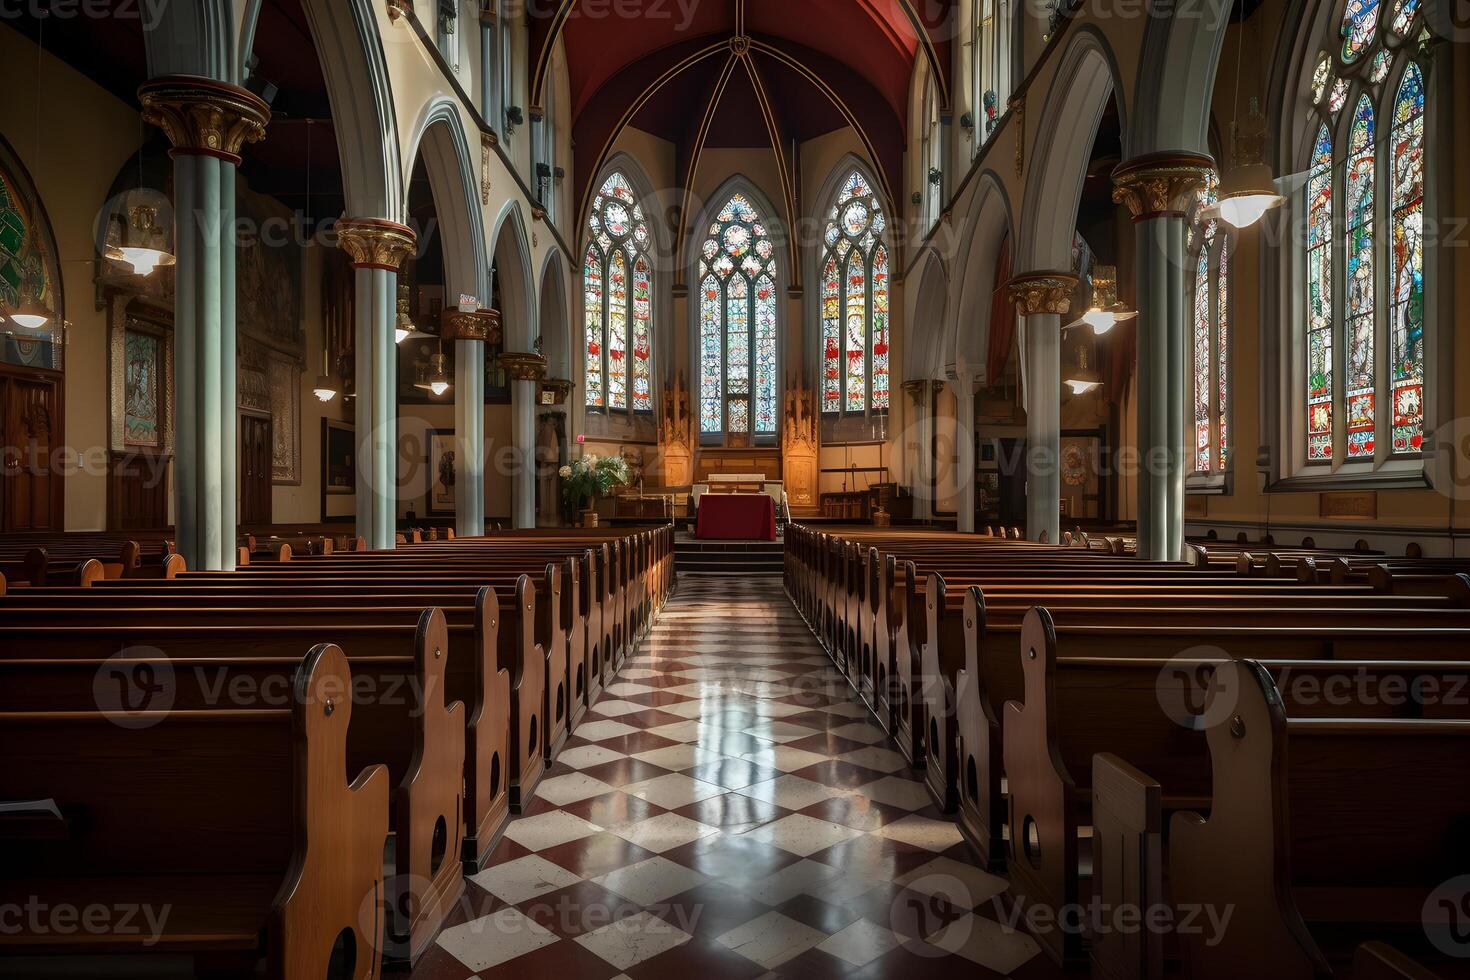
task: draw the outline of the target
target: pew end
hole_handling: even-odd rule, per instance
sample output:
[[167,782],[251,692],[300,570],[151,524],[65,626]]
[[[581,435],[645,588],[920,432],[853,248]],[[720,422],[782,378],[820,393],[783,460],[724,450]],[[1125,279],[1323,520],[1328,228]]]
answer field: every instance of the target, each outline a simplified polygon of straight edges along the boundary
[[1440,980],[1438,975],[1425,968],[1410,958],[1387,944],[1375,941],[1364,943],[1358,947],[1354,954],[1352,974],[1353,980]]
[[423,611],[417,628],[414,651],[417,706],[420,717],[415,719],[412,761],[395,790],[394,878],[387,883],[390,939],[386,958],[391,962],[415,963],[428,948],[464,887],[461,861],[464,821],[465,710],[462,702],[447,703],[449,635],[444,613],[436,607]]
[[[1160,784],[1111,753],[1098,753],[1093,760],[1093,896],[1103,909],[1134,909],[1143,914],[1163,903],[1162,860],[1162,790]],[[1135,931],[1103,930],[1091,937],[1090,957],[1095,977],[1101,980],[1159,980],[1164,976],[1162,935],[1156,930],[1144,928]]]

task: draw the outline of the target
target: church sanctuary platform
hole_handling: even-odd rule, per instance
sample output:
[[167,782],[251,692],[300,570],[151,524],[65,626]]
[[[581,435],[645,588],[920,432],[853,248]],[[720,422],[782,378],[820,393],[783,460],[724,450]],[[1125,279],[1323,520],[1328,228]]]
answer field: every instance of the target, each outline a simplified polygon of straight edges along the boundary
[[1228,0],[1200,5],[1047,0],[0,0],[0,980],[1470,980],[1470,254],[1461,241],[1470,194],[1470,0]]

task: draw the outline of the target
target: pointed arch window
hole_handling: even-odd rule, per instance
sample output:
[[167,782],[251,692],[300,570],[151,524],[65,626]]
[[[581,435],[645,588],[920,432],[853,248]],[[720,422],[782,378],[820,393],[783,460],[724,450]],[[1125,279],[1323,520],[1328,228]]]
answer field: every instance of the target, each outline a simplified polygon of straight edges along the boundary
[[[1194,427],[1193,486],[1222,485],[1229,470],[1232,449],[1230,423],[1231,393],[1231,298],[1230,275],[1231,241],[1227,227],[1213,219],[1197,220],[1190,232],[1190,246],[1196,249],[1192,295],[1192,416]],[[1200,196],[1200,207],[1214,203],[1217,185],[1213,178]]]
[[747,196],[737,191],[725,202],[710,225],[698,261],[699,306],[700,430],[703,436],[725,436],[737,440],[774,436],[777,430],[778,320],[777,271],[774,246],[768,227]]
[[1428,38],[1420,22],[1419,0],[1347,0],[1335,36],[1315,60],[1308,91],[1312,136],[1302,202],[1305,225],[1301,334],[1303,457],[1306,466],[1373,466],[1421,454],[1425,427],[1425,357],[1423,219],[1425,176],[1425,68],[1416,60]]
[[889,350],[890,296],[890,257],[883,238],[888,222],[870,182],[859,170],[853,169],[844,180],[836,202],[828,212],[821,265],[822,297],[822,412],[829,415],[862,414],[887,411],[890,400]]
[[651,242],[649,227],[630,183],[623,173],[615,170],[604,182],[594,202],[588,220],[588,243],[584,258],[584,387],[586,408],[595,411],[646,413],[652,411],[652,266],[648,252]]

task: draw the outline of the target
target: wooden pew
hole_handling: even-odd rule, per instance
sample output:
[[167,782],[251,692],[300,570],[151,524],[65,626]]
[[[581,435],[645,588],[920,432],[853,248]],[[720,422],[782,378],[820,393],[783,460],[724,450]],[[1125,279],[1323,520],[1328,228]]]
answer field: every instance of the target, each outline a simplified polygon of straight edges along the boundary
[[[1235,909],[1231,925],[1216,945],[1206,948],[1195,936],[1180,936],[1186,965],[1195,980],[1260,975],[1290,979],[1338,975],[1354,945],[1368,938],[1393,943],[1434,969],[1439,962],[1463,975],[1463,959],[1456,965],[1424,943],[1424,911],[1439,886],[1470,871],[1462,841],[1470,815],[1470,784],[1463,761],[1470,757],[1470,719],[1458,718],[1304,718],[1291,712],[1267,669],[1246,660],[1216,669],[1210,697],[1228,692],[1232,707],[1206,730],[1215,793],[1208,818],[1181,812],[1170,822],[1170,875],[1175,903],[1229,905]],[[1378,968],[1407,969],[1378,952]]]
[[513,754],[510,670],[501,664],[526,657],[535,645],[512,605],[513,617],[502,638],[500,601],[490,586],[387,592],[373,590],[298,588],[283,593],[256,588],[244,590],[219,586],[197,587],[134,582],[103,589],[33,589],[0,601],[0,624],[15,626],[100,617],[109,622],[132,625],[163,621],[175,626],[211,626],[223,620],[297,626],[319,625],[330,632],[335,624],[360,625],[366,617],[391,610],[394,618],[416,619],[426,608],[439,608],[448,623],[448,697],[466,705],[464,840],[463,859],[467,874],[481,871],[511,816],[510,773]]
[[[6,873],[0,884],[0,904],[107,910],[102,928],[40,930],[21,920],[0,944],[0,956],[189,953],[203,966],[233,967],[252,975],[255,959],[265,956],[265,975],[286,980],[315,980],[325,975],[339,937],[345,938],[353,980],[378,978],[383,937],[381,857],[389,822],[389,777],[384,765],[371,765],[347,783],[352,677],[340,648],[320,643],[294,671],[289,703],[283,707],[228,710],[159,709],[121,719],[92,707],[61,711],[0,711],[6,761],[4,783],[7,797],[51,803],[56,817],[41,809],[0,822]],[[140,907],[161,915],[155,933],[135,914]]]
[[[1162,786],[1164,812],[1208,807],[1211,786],[1199,716],[1210,722],[1210,708],[1194,703],[1190,687],[1174,681],[1221,670],[1231,658],[1259,658],[1274,670],[1312,670],[1316,660],[1332,675],[1383,667],[1385,646],[1404,659],[1452,662],[1455,675],[1470,678],[1470,630],[1463,625],[1417,628],[1390,624],[1392,617],[1332,610],[1312,624],[1306,611],[1293,611],[1274,626],[1260,609],[1240,618],[1251,625],[1219,625],[1217,620],[1154,612],[1137,626],[1100,625],[1091,609],[1058,624],[1044,606],[1027,613],[1018,655],[1025,674],[1025,702],[1007,701],[1004,714],[1004,769],[1009,785],[1009,811],[1014,853],[1008,867],[1016,900],[1059,910],[1080,902],[1085,868],[1090,862],[1078,839],[1080,830],[1091,825],[1092,756],[1110,752],[1150,775]],[[1080,961],[1084,953],[1080,935],[1055,931],[1036,938],[1060,962]],[[1319,697],[1314,713],[1332,706]]]
[[[163,687],[155,696],[171,698],[173,710],[227,712],[271,703],[289,692],[294,659],[290,652],[325,629],[341,639],[351,658],[356,721],[348,732],[347,765],[352,768],[383,762],[394,785],[390,824],[394,842],[394,875],[383,883],[389,912],[387,958],[413,963],[428,946],[464,887],[459,855],[463,830],[464,711],[461,703],[446,704],[448,628],[439,609],[424,612],[349,625],[242,625],[227,614],[218,625],[115,625],[100,615],[89,616],[87,626],[39,624],[4,625],[10,644],[0,661],[0,669],[23,671],[24,685],[0,684],[0,708],[66,712],[95,706],[99,696],[112,697],[112,681],[124,692],[114,715],[127,709],[133,688]],[[162,664],[169,668],[161,681],[157,678]]]

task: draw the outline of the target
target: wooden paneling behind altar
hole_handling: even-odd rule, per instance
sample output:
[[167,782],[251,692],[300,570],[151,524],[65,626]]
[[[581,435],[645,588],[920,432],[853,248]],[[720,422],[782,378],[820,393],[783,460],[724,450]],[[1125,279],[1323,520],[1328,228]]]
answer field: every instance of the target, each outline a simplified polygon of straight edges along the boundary
[[792,378],[787,383],[781,439],[782,477],[793,517],[816,515],[819,509],[818,487],[820,444],[820,421],[815,393],[808,383],[800,378]]
[[660,413],[659,438],[659,450],[662,467],[661,485],[669,487],[687,487],[693,482],[694,466],[693,420],[690,409],[690,393],[686,377],[681,370],[676,380],[665,386]]

